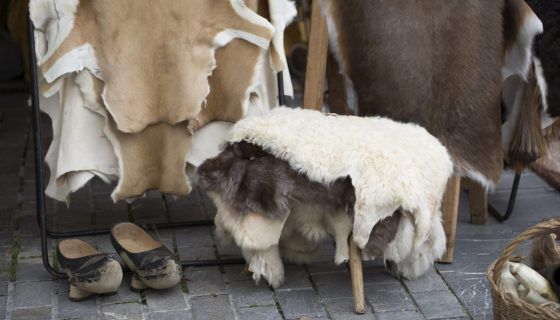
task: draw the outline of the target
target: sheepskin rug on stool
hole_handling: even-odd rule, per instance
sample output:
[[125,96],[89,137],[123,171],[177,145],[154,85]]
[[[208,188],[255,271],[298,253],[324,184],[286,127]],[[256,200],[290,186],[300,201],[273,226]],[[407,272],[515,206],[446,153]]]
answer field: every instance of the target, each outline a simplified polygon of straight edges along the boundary
[[241,249],[255,280],[263,277],[275,288],[284,280],[282,258],[298,263],[310,262],[317,255],[320,241],[330,236],[336,241],[335,263],[339,264],[348,260],[348,238],[351,232],[356,243],[363,251],[363,258],[367,260],[378,257],[391,262],[398,274],[412,279],[426,271],[445,251],[445,235],[442,227],[440,206],[447,182],[454,170],[449,154],[439,141],[419,125],[399,123],[388,119],[376,117],[363,118],[350,116],[326,115],[318,111],[284,108],[277,108],[267,115],[240,120],[229,133],[227,148],[218,156],[203,163],[197,170],[196,182],[201,189],[208,192],[217,206],[216,231],[219,239],[234,241]]

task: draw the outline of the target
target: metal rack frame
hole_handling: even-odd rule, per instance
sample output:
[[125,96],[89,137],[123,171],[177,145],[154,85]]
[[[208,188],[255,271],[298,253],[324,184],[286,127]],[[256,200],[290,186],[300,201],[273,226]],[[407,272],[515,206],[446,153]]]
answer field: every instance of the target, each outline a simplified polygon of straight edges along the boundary
[[[42,262],[46,270],[53,276],[59,278],[65,278],[66,274],[56,271],[49,260],[48,243],[49,238],[57,239],[61,238],[91,236],[95,235],[108,234],[111,229],[104,229],[84,230],[64,232],[54,232],[48,229],[47,222],[47,216],[44,181],[44,166],[42,144],[42,136],[40,116],[40,108],[34,35],[34,28],[31,20],[28,16],[27,24],[27,28],[29,51],[30,79],[31,111],[33,135],[33,142],[35,177],[36,213],[40,230]],[[182,267],[190,267],[215,266],[239,264],[245,264],[245,259],[230,259],[196,260],[189,260],[181,261]],[[213,225],[213,220],[201,220],[175,223],[149,224],[162,229],[171,228],[205,226]],[[277,74],[278,88],[278,99],[280,105],[284,105],[285,101],[282,70]]]
[[504,222],[508,220],[511,216],[514,210],[517,193],[520,181],[521,175],[520,173],[516,172],[512,186],[508,202],[508,205],[505,213],[500,213],[492,204],[488,203],[488,212],[499,222]]

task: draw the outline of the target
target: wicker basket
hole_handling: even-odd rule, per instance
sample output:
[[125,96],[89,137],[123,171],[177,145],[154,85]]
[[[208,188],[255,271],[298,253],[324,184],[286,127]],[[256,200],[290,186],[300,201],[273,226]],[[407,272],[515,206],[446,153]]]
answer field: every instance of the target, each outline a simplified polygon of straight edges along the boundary
[[491,289],[493,302],[494,319],[513,320],[530,320],[534,319],[543,320],[560,320],[560,311],[551,305],[539,306],[531,304],[505,293],[501,289],[501,280],[500,273],[504,265],[512,256],[517,247],[526,241],[540,238],[553,233],[560,235],[560,219],[555,219],[542,222],[526,230],[515,238],[504,250],[499,259],[494,262],[488,269],[487,274]]

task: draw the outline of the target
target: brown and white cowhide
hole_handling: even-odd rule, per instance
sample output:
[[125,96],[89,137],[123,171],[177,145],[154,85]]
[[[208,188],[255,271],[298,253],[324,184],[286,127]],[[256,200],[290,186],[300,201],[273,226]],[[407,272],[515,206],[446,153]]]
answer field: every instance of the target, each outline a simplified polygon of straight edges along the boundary
[[[500,84],[503,77],[512,74],[526,75],[530,68],[532,39],[540,30],[540,23],[523,0],[441,0],[425,1],[403,0],[320,0],[323,11],[327,17],[330,47],[355,93],[359,115],[378,115],[401,121],[420,124],[439,139],[448,149],[454,161],[456,174],[470,177],[487,187],[494,185],[501,177],[503,158],[501,149]],[[506,21],[513,21],[510,28],[506,28]]]
[[442,225],[440,206],[446,184],[452,172],[452,162],[446,150],[437,139],[417,125],[397,123],[388,119],[325,115],[317,111],[298,109],[276,108],[267,115],[243,119],[234,125],[228,139],[230,145],[216,157],[208,160],[198,167],[195,177],[197,185],[211,196],[218,209],[215,221],[219,238],[233,240],[241,249],[255,280],[263,277],[275,288],[284,280],[282,258],[299,263],[311,261],[317,254],[320,241],[331,235],[336,242],[335,263],[339,264],[348,259],[348,237],[352,231],[354,242],[364,250],[363,259],[381,258],[395,263],[395,273],[410,278],[418,277],[444,253],[446,240]]

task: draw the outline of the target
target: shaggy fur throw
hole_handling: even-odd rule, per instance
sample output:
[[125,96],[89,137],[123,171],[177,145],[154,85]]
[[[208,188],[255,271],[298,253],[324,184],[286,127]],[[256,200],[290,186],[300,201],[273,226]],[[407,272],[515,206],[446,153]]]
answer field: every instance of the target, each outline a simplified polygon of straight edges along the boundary
[[217,157],[206,161],[198,168],[196,178],[201,189],[209,192],[218,207],[216,223],[221,239],[231,236],[242,249],[256,280],[263,276],[275,287],[284,279],[280,256],[296,262],[305,262],[314,256],[319,241],[328,235],[334,236],[336,243],[335,263],[340,263],[348,258],[347,236],[353,231],[353,239],[364,252],[364,258],[380,257],[395,262],[398,272],[405,277],[413,278],[424,272],[445,250],[445,235],[442,228],[440,206],[446,184],[454,169],[449,155],[439,141],[418,125],[398,123],[387,119],[326,115],[316,111],[284,108],[277,108],[268,115],[243,119],[234,126],[229,135],[230,146]]

